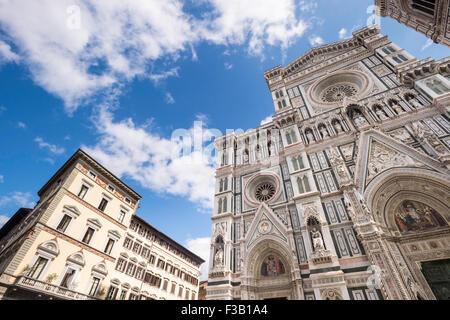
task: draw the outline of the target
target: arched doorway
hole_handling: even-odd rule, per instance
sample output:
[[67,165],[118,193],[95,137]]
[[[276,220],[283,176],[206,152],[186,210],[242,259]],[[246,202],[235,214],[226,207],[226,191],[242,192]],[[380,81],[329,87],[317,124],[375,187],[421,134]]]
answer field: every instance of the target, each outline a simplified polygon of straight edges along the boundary
[[448,250],[448,244],[450,240],[450,187],[445,176],[425,169],[413,169],[400,168],[388,170],[372,180],[366,190],[365,197],[374,218],[384,234],[386,248],[391,256],[397,278],[401,280],[404,292],[409,299],[417,299],[418,295],[423,299],[445,299],[446,292],[450,292],[450,250]]
[[267,299],[299,299],[296,285],[293,259],[288,250],[276,241],[266,239],[259,242],[251,248],[246,258],[243,279],[244,285],[241,285],[241,294],[244,299],[264,300]]

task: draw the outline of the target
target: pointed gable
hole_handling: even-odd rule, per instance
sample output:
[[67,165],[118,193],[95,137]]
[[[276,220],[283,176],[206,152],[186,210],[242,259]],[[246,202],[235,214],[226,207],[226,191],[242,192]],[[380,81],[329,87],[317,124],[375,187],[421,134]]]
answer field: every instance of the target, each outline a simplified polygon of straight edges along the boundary
[[383,172],[392,168],[406,167],[415,168],[425,168],[433,171],[446,172],[446,169],[442,168],[439,162],[407,145],[377,130],[370,130],[362,134],[359,142],[360,156],[356,165],[355,174],[355,183],[360,191],[364,190],[371,181],[377,176]]
[[247,248],[249,248],[261,239],[265,237],[280,240],[286,244],[288,241],[286,236],[287,230],[286,226],[284,225],[273,211],[267,204],[263,202],[258,208],[255,214],[255,218],[254,218],[247,234]]

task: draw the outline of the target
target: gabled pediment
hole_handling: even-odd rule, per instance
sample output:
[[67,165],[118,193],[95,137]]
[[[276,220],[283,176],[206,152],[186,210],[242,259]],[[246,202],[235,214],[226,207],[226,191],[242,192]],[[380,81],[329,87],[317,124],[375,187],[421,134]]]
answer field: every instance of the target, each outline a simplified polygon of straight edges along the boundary
[[359,149],[360,155],[357,162],[355,170],[355,184],[362,193],[370,182],[381,173],[392,168],[420,168],[443,173],[446,173],[446,169],[442,167],[438,161],[429,156],[424,154],[405,144],[377,130],[370,130],[361,134],[359,145]]
[[263,202],[258,208],[255,214],[255,218],[253,220],[246,237],[247,248],[251,247],[255,243],[261,239],[265,237],[279,240],[286,243],[288,241],[286,236],[287,230],[286,226],[280,222],[280,220],[273,211],[267,204]]

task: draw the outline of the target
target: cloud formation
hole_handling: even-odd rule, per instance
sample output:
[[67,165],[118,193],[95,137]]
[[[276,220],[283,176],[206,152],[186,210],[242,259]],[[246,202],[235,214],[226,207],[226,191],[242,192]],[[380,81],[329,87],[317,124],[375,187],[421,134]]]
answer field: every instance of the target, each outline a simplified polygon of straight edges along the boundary
[[59,155],[65,152],[65,149],[61,147],[59,147],[53,144],[51,144],[43,140],[43,138],[39,137],[37,137],[33,140],[38,143],[40,149],[47,149],[52,153],[56,155]]
[[0,208],[9,205],[13,205],[23,207],[30,207],[30,208],[34,207],[35,203],[32,199],[33,197],[31,193],[27,192],[20,192],[16,191],[0,197]]
[[208,279],[208,273],[210,249],[210,243],[211,239],[209,237],[205,237],[201,238],[187,239],[186,244],[187,249],[191,251],[206,261],[201,266],[200,272],[201,272],[200,280],[202,281]]
[[[191,53],[193,61],[198,59],[194,46],[201,42],[225,45],[246,45],[250,54],[261,55],[266,45],[278,45],[284,50],[304,34],[309,25],[295,11],[299,8],[302,13],[313,8],[308,0],[298,4],[293,0],[227,0],[204,0],[196,4],[201,14],[195,16],[185,11],[182,0],[149,0],[143,1],[125,0],[92,1],[84,0],[23,0],[27,3],[15,1],[0,1],[0,24],[7,37],[0,45],[0,56],[7,61],[19,61],[28,67],[35,82],[50,93],[63,99],[68,113],[74,112],[80,104],[86,103],[100,92],[119,88],[137,76],[148,77],[156,83],[170,76],[177,76],[177,68],[153,74],[153,63],[159,59],[177,60],[180,54],[186,51]],[[10,50],[13,44],[16,52]]]
[[[214,163],[212,151],[212,146],[200,149],[204,142],[219,134],[197,125],[190,129],[186,130],[181,129],[175,133],[173,138],[169,139],[152,132],[148,126],[137,126],[131,118],[120,121],[116,121],[108,109],[102,109],[96,117],[97,129],[100,135],[98,141],[95,145],[82,147],[85,151],[114,173],[120,177],[128,177],[138,182],[144,187],[158,193],[186,197],[192,202],[198,205],[199,211],[211,213],[213,206],[214,180]],[[200,134],[200,142],[193,141],[193,136]]]

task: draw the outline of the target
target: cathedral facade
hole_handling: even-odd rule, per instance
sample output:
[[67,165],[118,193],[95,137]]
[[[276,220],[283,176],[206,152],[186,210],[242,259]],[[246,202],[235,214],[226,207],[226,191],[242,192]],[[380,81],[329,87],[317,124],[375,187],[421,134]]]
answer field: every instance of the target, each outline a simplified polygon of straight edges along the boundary
[[207,294],[207,299],[285,299],[314,300],[337,299],[343,300],[412,299],[449,299],[450,285],[450,169],[450,57],[436,61],[432,59],[418,60],[384,36],[375,25],[355,32],[352,38],[311,49],[286,66],[277,66],[265,72],[264,76],[272,96],[275,113],[271,122],[240,134],[233,132],[217,138],[215,142],[218,160]]
[[450,0],[375,0],[375,4],[378,8],[374,11],[383,17],[390,17],[407,26],[423,34],[437,43],[440,43],[450,47]]

